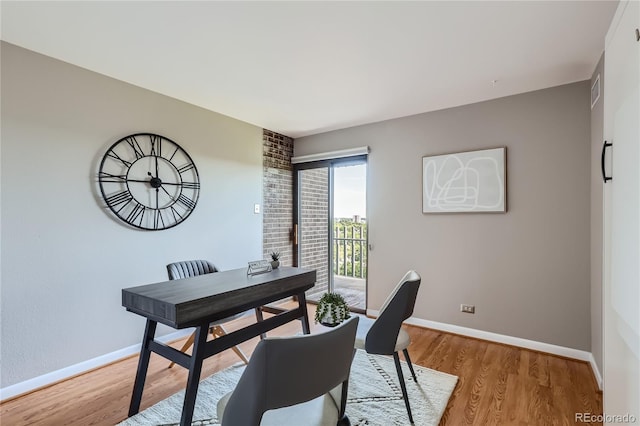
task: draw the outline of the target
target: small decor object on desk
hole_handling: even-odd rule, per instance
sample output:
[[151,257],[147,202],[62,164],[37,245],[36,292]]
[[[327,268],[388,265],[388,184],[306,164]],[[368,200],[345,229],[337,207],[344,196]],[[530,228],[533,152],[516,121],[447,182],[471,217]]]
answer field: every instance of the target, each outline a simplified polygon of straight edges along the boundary
[[255,275],[272,271],[272,267],[270,262],[266,260],[260,260],[248,262],[248,266],[247,275]]
[[277,269],[278,268],[280,264],[279,260],[280,256],[280,253],[276,251],[275,251],[271,253],[271,260],[272,258],[271,264],[273,269]]
[[315,322],[326,326],[333,327],[338,325],[346,319],[350,318],[350,314],[348,306],[344,298],[340,294],[327,292],[322,296],[318,304],[315,315]]

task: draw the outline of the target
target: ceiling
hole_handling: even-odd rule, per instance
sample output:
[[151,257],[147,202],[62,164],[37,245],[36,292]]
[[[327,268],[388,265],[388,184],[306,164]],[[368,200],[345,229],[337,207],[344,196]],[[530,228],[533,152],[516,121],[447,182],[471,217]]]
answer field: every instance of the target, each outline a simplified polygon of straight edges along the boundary
[[178,2],[169,1],[111,2],[81,1],[1,2],[2,40],[156,92],[293,137],[297,137],[471,103],[589,79],[604,49],[604,37],[617,5],[616,1],[522,1],[340,2],[222,2],[212,1]]

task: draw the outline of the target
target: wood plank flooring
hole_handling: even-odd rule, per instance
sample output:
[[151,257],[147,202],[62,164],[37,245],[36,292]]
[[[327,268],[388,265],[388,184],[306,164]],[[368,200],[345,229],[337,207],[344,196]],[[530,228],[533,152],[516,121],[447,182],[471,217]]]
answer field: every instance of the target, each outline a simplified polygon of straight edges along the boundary
[[[441,421],[440,425],[575,425],[575,413],[602,414],[602,395],[598,390],[590,366],[586,363],[513,347],[422,328],[406,326],[413,340],[408,352],[415,364],[457,375],[459,380]],[[113,425],[126,418],[138,356],[133,356],[104,367],[0,404],[0,425]],[[141,410],[184,388],[188,372],[179,366],[168,369],[168,361],[154,354],[151,359]],[[202,377],[206,377],[239,361],[234,351],[226,351],[204,361]],[[290,335],[301,331],[300,322],[293,322],[273,331],[270,335]],[[234,330],[255,320],[252,315],[224,325],[227,330]],[[257,338],[239,345],[247,355],[251,354],[258,341]],[[184,339],[171,344],[177,348],[182,346]],[[310,304],[310,318],[313,318],[314,306]]]

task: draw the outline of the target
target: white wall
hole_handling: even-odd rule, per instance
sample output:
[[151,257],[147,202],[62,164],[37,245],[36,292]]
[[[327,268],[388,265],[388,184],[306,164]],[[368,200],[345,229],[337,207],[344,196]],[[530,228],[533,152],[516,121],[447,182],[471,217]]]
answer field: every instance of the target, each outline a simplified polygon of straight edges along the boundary
[[591,281],[591,352],[600,375],[603,370],[603,322],[602,318],[603,292],[602,282],[603,264],[603,183],[600,165],[603,142],[604,106],[605,89],[604,84],[604,66],[605,56],[603,52],[590,81],[591,86],[595,83],[596,77],[600,77],[600,98],[591,110],[591,181],[590,234],[591,242],[590,259]]
[[[253,213],[253,204],[262,202],[262,129],[242,122],[39,55],[2,42],[1,226],[1,327],[2,347],[1,388],[138,343],[142,337],[144,320],[121,307],[121,288],[167,280],[165,264],[174,261],[195,258],[211,259],[220,269],[243,267],[247,262],[261,257],[262,217]],[[115,220],[100,200],[95,178],[100,159],[111,143],[128,134],[145,131],[161,134],[178,142],[194,159],[201,178],[200,200],[193,214],[182,224],[172,229],[156,232],[134,230]],[[163,326],[159,334],[171,331]]]
[[[369,257],[368,309],[377,310],[406,270],[416,269],[423,277],[414,314],[416,318],[461,326],[590,352],[590,215],[590,125],[589,82],[581,82],[505,98],[296,139],[293,154],[297,156],[368,145],[371,149],[368,165],[368,205],[369,241],[374,246]],[[494,147],[507,146],[507,180],[508,212],[504,214],[422,214],[422,156]],[[476,315],[463,314],[459,311],[460,303],[476,305]]]

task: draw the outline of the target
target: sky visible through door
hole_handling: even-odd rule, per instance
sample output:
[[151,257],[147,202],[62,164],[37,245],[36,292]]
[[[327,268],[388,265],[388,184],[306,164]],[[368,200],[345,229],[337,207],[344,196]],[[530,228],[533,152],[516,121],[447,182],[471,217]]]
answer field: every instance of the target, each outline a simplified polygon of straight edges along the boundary
[[361,164],[357,165],[353,165],[334,168],[334,218],[352,218],[357,215],[361,218],[366,218],[366,164]]

